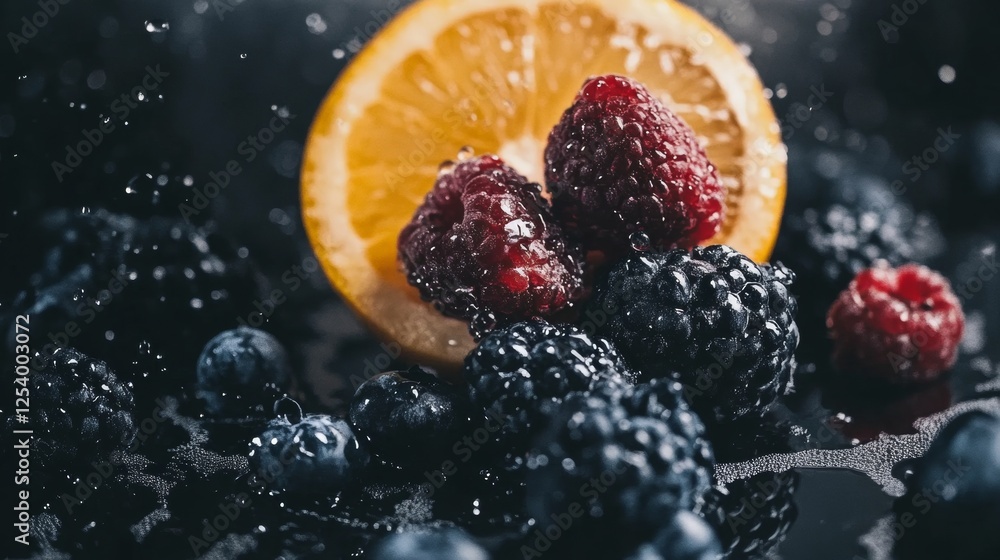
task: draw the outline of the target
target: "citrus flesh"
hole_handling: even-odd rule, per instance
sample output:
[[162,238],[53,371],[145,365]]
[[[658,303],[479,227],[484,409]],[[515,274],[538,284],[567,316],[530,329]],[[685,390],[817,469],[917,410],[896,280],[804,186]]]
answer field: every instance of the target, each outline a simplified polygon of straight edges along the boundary
[[399,344],[406,358],[453,373],[474,344],[464,322],[441,315],[410,286],[397,263],[396,237],[433,185],[442,162],[458,159],[460,152],[495,153],[532,180],[544,183],[543,150],[549,133],[588,76],[619,73],[642,82],[693,129],[719,171],[727,191],[726,217],[721,232],[708,243],[725,243],[761,262],[770,258],[784,206],[786,152],[780,140],[779,127],[756,72],[729,38],[691,9],[672,0],[420,0],[395,18],[359,53],[329,93],[313,121],[302,167],[302,200],[305,225],[324,271],[348,304],[382,339]]

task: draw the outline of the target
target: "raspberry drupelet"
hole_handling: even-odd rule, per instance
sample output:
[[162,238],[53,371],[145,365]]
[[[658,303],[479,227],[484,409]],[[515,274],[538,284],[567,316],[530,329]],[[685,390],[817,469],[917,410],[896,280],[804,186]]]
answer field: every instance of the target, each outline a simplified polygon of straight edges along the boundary
[[892,384],[932,381],[951,367],[956,360],[958,344],[964,330],[964,317],[960,303],[945,278],[923,266],[912,264],[893,269],[884,262],[860,272],[834,303],[827,316],[827,326],[834,345],[833,361],[841,371],[877,379]]
[[547,201],[542,197],[540,185],[530,182],[496,156],[485,155],[458,163],[452,170],[443,172],[410,222],[401,232],[398,242],[398,254],[410,284],[418,288],[423,298],[431,302],[446,315],[470,321],[473,336],[480,337],[497,324],[508,324],[521,319],[550,316],[569,307],[584,295],[583,282],[584,256],[579,246],[569,242],[553,219]]

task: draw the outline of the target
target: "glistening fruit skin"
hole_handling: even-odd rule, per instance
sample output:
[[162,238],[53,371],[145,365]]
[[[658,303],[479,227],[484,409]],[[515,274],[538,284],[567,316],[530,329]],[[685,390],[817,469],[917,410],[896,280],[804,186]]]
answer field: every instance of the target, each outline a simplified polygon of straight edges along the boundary
[[759,265],[729,247],[718,245],[690,250],[677,249],[666,252],[637,253],[613,267],[597,288],[593,309],[617,309],[597,331],[614,342],[629,363],[646,379],[674,376],[682,382],[693,407],[707,423],[725,423],[747,414],[760,412],[785,392],[794,368],[794,352],[800,337],[795,323],[796,301],[788,292],[795,275],[781,265]]
[[827,319],[827,326],[834,345],[833,360],[842,373],[864,376],[892,384],[932,381],[953,365],[957,357],[958,345],[964,329],[964,317],[960,303],[945,278],[925,267],[911,264],[894,269],[883,263],[862,271],[831,307]]
[[908,493],[893,504],[897,519],[909,529],[896,544],[895,554],[902,560],[933,557],[940,558],[960,558],[972,560],[991,560],[1000,556],[1000,537],[996,530],[1000,523],[1000,418],[980,411],[972,411],[956,417],[939,434],[917,466],[913,475],[907,482]]
[[291,368],[285,349],[278,340],[266,332],[248,327],[240,327],[220,333],[207,343],[197,363],[197,394],[205,402],[208,413],[219,416],[238,416],[271,414],[274,403],[289,386],[291,379]]
[[657,248],[690,247],[713,236],[718,232],[724,217],[725,191],[716,168],[708,159],[691,129],[638,82],[621,76],[609,75],[589,79],[549,136],[545,152],[547,188],[552,192],[553,210],[569,232],[584,239],[587,248],[620,253],[629,250],[629,236],[636,232],[645,232]]
[[583,255],[579,248],[567,240],[553,219],[547,202],[541,196],[541,186],[531,183],[496,156],[483,156],[460,162],[440,174],[434,186],[398,238],[398,254],[410,284],[418,288],[423,298],[432,302],[444,314],[470,321],[473,335],[481,336],[498,322],[505,323],[537,316],[549,316],[564,309],[582,297]]
[[368,462],[367,453],[361,448],[350,427],[345,421],[324,415],[308,415],[294,425],[284,418],[271,421],[263,433],[250,442],[249,464],[251,472],[265,480],[272,479],[266,490],[273,492],[316,497],[316,493],[328,493],[340,491],[346,487],[359,469],[363,468]]
[[490,333],[466,359],[463,374],[468,385],[471,402],[480,410],[494,411],[502,420],[500,429],[495,435],[498,445],[513,450],[515,454],[525,452],[531,440],[540,433],[565,397],[574,392],[589,392],[602,385],[623,389],[634,382],[635,374],[610,342],[602,337],[588,335],[576,327],[552,324],[537,320],[519,323]]
[[[127,450],[133,442],[138,430],[133,414],[134,404],[133,395],[126,385],[120,381],[105,363],[93,359],[73,349],[59,348],[49,356],[37,355],[34,362],[41,365],[31,375],[31,396],[30,427],[34,431],[32,457],[37,458],[39,466],[53,470],[85,465],[92,460],[110,462],[114,453]],[[15,418],[9,417],[7,423],[8,429],[16,429]]]
[[490,555],[468,535],[459,529],[444,529],[431,532],[414,532],[398,533],[386,538],[376,545],[373,551],[373,560],[489,560]]
[[664,522],[680,510],[690,510],[699,505],[709,488],[714,464],[710,445],[703,438],[704,427],[697,415],[690,411],[682,396],[680,384],[669,380],[656,380],[626,392],[574,394],[567,398],[548,430],[540,437],[529,459],[528,510],[539,521],[537,528],[543,532],[565,514],[576,518],[561,539],[554,540],[552,550],[564,555],[580,554],[590,558],[598,551],[606,557],[623,557],[654,538]]
[[352,400],[350,408],[350,421],[364,446],[376,457],[392,466],[403,468],[421,468],[427,466],[439,466],[452,455],[450,450],[464,437],[468,423],[468,400],[464,393],[427,372],[415,367],[405,372],[388,372],[372,378],[359,387]]

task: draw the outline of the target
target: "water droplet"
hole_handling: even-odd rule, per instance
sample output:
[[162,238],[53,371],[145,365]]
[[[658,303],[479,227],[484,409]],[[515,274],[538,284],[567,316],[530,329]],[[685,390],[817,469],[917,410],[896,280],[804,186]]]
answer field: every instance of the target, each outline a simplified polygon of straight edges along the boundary
[[247,58],[247,54],[245,53],[241,53],[239,56],[240,59],[245,59]]
[[440,164],[438,168],[438,176],[440,176],[452,173],[454,171],[456,164],[453,160],[446,160]]
[[337,48],[332,51],[332,54],[335,59],[340,60],[346,57],[346,53],[343,49]]
[[955,81],[957,74],[955,68],[947,64],[940,67],[938,71],[938,76],[941,81],[946,84],[949,84]]
[[635,232],[630,235],[630,243],[634,251],[644,252],[650,250],[651,241],[648,235],[641,231],[639,232]]
[[319,13],[310,13],[306,19],[306,24],[310,32],[318,35],[324,33],[327,29],[327,25]]
[[169,30],[170,28],[169,22],[162,20],[145,20],[145,30],[149,33],[161,33]]
[[470,159],[475,155],[475,151],[472,146],[466,145],[461,148],[458,153],[458,160],[461,162],[466,161]]

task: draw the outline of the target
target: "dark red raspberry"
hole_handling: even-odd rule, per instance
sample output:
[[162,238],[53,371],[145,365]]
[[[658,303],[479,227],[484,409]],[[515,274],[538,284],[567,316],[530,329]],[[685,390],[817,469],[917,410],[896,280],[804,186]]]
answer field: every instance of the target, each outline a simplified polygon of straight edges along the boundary
[[584,239],[586,248],[618,253],[629,250],[631,234],[640,231],[648,235],[653,245],[661,248],[690,247],[715,235],[723,222],[725,192],[717,170],[707,157],[690,128],[640,84],[625,77],[610,75],[588,80],[573,103],[550,134],[545,153],[547,187],[552,193],[553,209],[569,232]]
[[459,163],[439,176],[434,187],[398,239],[398,253],[410,283],[419,289],[422,296],[447,315],[472,321],[472,333],[478,337],[495,325],[529,318],[551,316],[583,297],[583,252],[578,246],[568,242],[554,220],[538,184],[531,183],[496,156],[485,155]]
[[910,264],[894,269],[882,262],[872,268],[861,271],[832,306],[827,317],[827,326],[834,344],[833,359],[838,368],[848,374],[858,374],[879,379],[894,384],[930,381],[955,364],[958,343],[964,330],[964,317],[960,303],[945,278],[923,266]]

